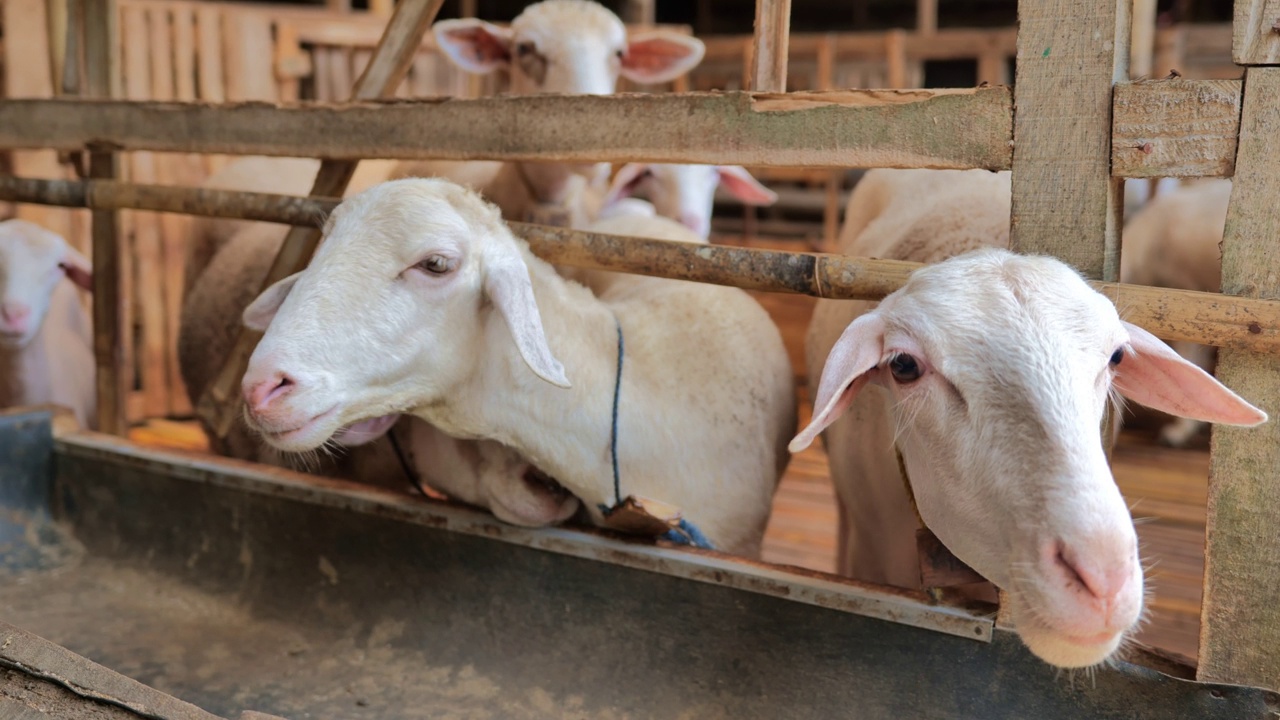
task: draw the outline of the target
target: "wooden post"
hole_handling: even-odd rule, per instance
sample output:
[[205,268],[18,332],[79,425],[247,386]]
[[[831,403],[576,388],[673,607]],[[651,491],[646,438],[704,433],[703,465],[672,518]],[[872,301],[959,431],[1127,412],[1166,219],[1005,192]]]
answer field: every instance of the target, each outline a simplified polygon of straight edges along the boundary
[[757,0],[754,39],[754,58],[752,68],[752,89],[761,92],[786,92],[786,82],[789,42],[790,0]]
[[[445,0],[400,0],[381,38],[370,63],[359,79],[352,94],[353,100],[369,100],[393,95],[406,75],[426,31]],[[196,411],[219,438],[225,438],[237,416],[239,386],[250,356],[260,337],[258,333],[242,327],[236,343],[226,359],[221,372],[199,400]],[[317,228],[295,227],[288,233],[263,284],[263,289],[283,278],[305,268],[321,236]],[[325,161],[321,165],[310,195],[341,197],[357,167],[357,162]]]
[[[93,210],[92,215],[92,248],[94,313],[94,347],[97,371],[97,419],[99,431],[119,435],[126,434],[127,369],[125,348],[128,298],[125,290],[124,275],[127,256],[120,232],[119,212],[112,210]],[[115,0],[84,3],[84,50],[86,61],[85,91],[87,96],[99,98],[112,96],[119,76],[118,59],[118,12]],[[93,179],[112,180],[119,176],[119,160],[116,153],[102,147],[90,147],[89,176]]]
[[656,24],[656,0],[625,0],[623,10],[623,20],[627,25],[650,26]]
[[[1280,372],[1280,355],[1222,348],[1215,372],[1220,381],[1270,414],[1267,424],[1254,428],[1213,427],[1211,465],[1207,511],[1204,585],[1197,680],[1258,686],[1280,691],[1280,614],[1277,609],[1280,587],[1276,558],[1280,555]],[[1275,212],[1276,197],[1280,197],[1280,168],[1274,160],[1280,153],[1280,68],[1247,68],[1234,180],[1223,241],[1222,293],[1257,298],[1280,298],[1274,243],[1280,232],[1280,219]]]
[[[844,172],[840,170],[829,170],[826,175],[823,220],[823,233],[822,250],[833,252],[839,229],[840,213],[839,199],[843,183]],[[819,39],[817,54],[817,90],[828,90],[833,88],[836,57],[835,47],[837,42],[834,34],[827,34]]]
[[1052,254],[1094,279],[1115,280],[1119,267],[1118,245],[1123,204],[1123,180],[1110,178],[1112,86],[1127,77],[1130,4],[1113,0],[1046,0],[1019,3],[1012,190],[1011,245],[1016,252]]
[[1233,58],[1235,63],[1241,65],[1269,65],[1280,64],[1280,4],[1273,0],[1235,0],[1234,8],[1233,47]]
[[1129,74],[1131,78],[1147,77],[1151,76],[1154,57],[1157,8],[1157,0],[1132,0],[1132,25],[1130,55],[1130,69]]
[[463,18],[476,17],[478,13],[478,0],[459,0],[459,16]]
[[889,88],[902,89],[907,87],[907,59],[905,45],[905,32],[900,29],[889,29],[884,35],[887,72],[887,78],[886,82]]

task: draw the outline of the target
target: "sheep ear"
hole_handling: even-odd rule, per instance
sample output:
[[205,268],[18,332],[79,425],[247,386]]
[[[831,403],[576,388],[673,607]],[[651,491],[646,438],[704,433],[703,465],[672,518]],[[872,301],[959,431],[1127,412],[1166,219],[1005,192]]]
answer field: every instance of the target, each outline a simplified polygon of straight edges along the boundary
[[606,206],[633,194],[651,166],[647,163],[628,163],[621,168],[612,180],[604,202]]
[[721,184],[733,195],[745,203],[755,205],[770,205],[777,201],[777,194],[756,180],[745,168],[735,165],[729,166],[717,166]]
[[884,321],[878,313],[872,312],[861,316],[848,326],[832,348],[825,362],[814,405],[814,413],[810,423],[788,445],[789,452],[796,453],[806,449],[820,433],[833,423],[849,408],[857,394],[870,379],[877,367],[883,354],[884,340]]
[[486,293],[501,314],[522,357],[531,370],[542,379],[554,385],[565,388],[571,387],[561,363],[553,355],[548,345],[527,268],[519,257],[503,255],[492,259],[487,263],[484,285]]
[[1114,384],[1121,394],[1145,406],[1178,416],[1213,423],[1242,426],[1255,426],[1267,421],[1268,414],[1244,400],[1199,367],[1180,356],[1162,341],[1138,326],[1123,322],[1130,335],[1130,352],[1125,354],[1117,368]]
[[250,329],[260,332],[265,332],[270,323],[288,295],[301,273],[295,273],[271,285],[258,296],[244,311],[242,315],[242,323]]
[[621,75],[634,82],[641,84],[656,84],[670,81],[691,70],[702,60],[705,53],[705,44],[696,38],[667,31],[636,33],[629,39],[627,48],[622,60]]
[[437,43],[451,61],[466,72],[483,75],[508,66],[511,60],[511,46],[513,35],[511,31],[474,18],[442,20],[434,24],[433,31]]
[[69,245],[67,245],[59,265],[63,270],[67,278],[71,280],[74,284],[86,291],[92,291],[93,285],[92,267],[90,261],[82,254]]

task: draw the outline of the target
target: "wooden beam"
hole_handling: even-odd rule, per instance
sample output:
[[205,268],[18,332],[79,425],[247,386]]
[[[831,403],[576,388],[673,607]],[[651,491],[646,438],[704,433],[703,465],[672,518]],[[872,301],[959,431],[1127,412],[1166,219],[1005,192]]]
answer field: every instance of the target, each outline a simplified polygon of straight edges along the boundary
[[[1212,458],[1207,517],[1204,587],[1197,679],[1280,689],[1280,613],[1276,612],[1280,589],[1276,560],[1280,553],[1280,395],[1280,355],[1225,349],[1219,356],[1215,374],[1222,382],[1266,411],[1271,418],[1265,425],[1250,429],[1215,426],[1212,432]],[[1276,199],[1280,197],[1280,167],[1274,160],[1280,153],[1280,68],[1251,68],[1246,71],[1239,151],[1223,241],[1222,292],[1252,298],[1280,299],[1275,242],[1280,235],[1280,216],[1276,212]]]
[[1091,278],[1110,280],[1118,276],[1123,183],[1110,175],[1111,110],[1113,84],[1127,78],[1129,31],[1127,3],[1114,0],[1044,0],[1019,3],[1012,194],[1011,247],[1017,252],[1053,254]]
[[283,107],[262,103],[226,105],[30,100],[0,102],[0,147],[74,149],[96,139],[128,150],[275,155],[337,159],[461,159],[700,163],[730,163],[751,166],[1009,168],[1012,127],[1010,91],[1005,88],[900,91],[841,91],[779,95],[743,93],[637,94],[621,96],[508,96],[469,100],[435,99],[326,106],[300,105]]
[[[785,253],[718,246],[689,246],[641,238],[627,238],[512,223],[513,230],[530,242],[532,251],[552,263],[738,286],[761,291],[802,293],[824,298],[877,300],[897,288],[919,264],[810,253]],[[316,227],[340,201],[335,197],[296,197],[272,194],[148,185],[108,181],[74,181],[0,177],[0,200],[97,209],[135,209],[283,223]],[[1209,293],[1095,282],[1091,285],[1112,300],[1128,319],[1162,338],[1274,353],[1280,352],[1280,300],[1249,299]]]
[[[352,97],[357,101],[393,96],[406,75],[424,35],[438,13],[444,0],[400,0],[375,51],[372,59],[355,85]],[[219,438],[225,438],[238,415],[238,389],[250,356],[261,335],[242,326],[236,342],[214,381],[208,386],[197,404],[196,412]],[[263,290],[279,280],[306,267],[320,238],[320,229],[312,227],[294,227],[289,231],[263,283]],[[311,194],[321,196],[342,196],[357,167],[356,161],[324,161],[318,171]]]
[[1239,65],[1271,65],[1280,64],[1280,0],[1235,0],[1234,5],[1233,30],[1233,61]]
[[1115,177],[1149,178],[1168,177],[1229,177],[1234,173],[1237,139],[1240,127],[1241,82],[1237,80],[1200,80],[1167,79],[1118,84],[1114,91],[1112,121],[1111,171]]
[[756,13],[754,31],[754,56],[751,88],[756,91],[781,93],[786,91],[786,79],[788,62],[791,0],[756,0]]

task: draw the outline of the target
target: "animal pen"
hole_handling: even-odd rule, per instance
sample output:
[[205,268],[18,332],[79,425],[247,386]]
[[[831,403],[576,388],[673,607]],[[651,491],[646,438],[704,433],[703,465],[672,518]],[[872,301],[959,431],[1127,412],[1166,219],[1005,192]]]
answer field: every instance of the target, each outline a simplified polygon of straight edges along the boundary
[[[81,154],[84,180],[0,177],[0,200],[91,209],[99,432],[84,431],[55,411],[28,409],[0,415],[0,569],[5,620],[42,619],[39,634],[5,624],[0,645],[0,708],[5,715],[176,718],[349,716],[662,717],[1126,717],[1269,718],[1280,712],[1280,575],[1273,560],[1280,551],[1280,430],[1274,421],[1255,429],[1213,428],[1200,653],[1194,667],[1142,650],[1090,677],[1061,678],[1027,652],[999,614],[843,578],[585,530],[516,528],[466,508],[232,460],[147,448],[123,439],[128,399],[121,209],[251,219],[294,224],[267,283],[305,266],[321,235],[313,221],[335,205],[361,158],[725,163],[831,171],[875,167],[1013,170],[1012,249],[1057,256],[1082,271],[1134,323],[1163,338],[1219,346],[1218,377],[1274,414],[1280,403],[1280,276],[1271,249],[1280,176],[1280,37],[1272,2],[1236,0],[1233,50],[1242,79],[1129,81],[1130,3],[1113,0],[1021,0],[1014,88],[787,91],[788,0],[758,0],[749,90],[596,96],[516,96],[393,100],[443,0],[399,0],[346,102],[195,102],[193,97],[129,100],[113,84],[120,58],[117,2],[71,0],[68,9],[68,76],[79,97],[0,101],[0,148]],[[848,256],[685,244],[512,223],[536,254],[554,263],[830,298],[879,299],[901,286],[914,264]],[[1233,177],[1219,295],[1117,284],[1124,178]],[[292,156],[324,159],[308,199],[120,180],[123,152]],[[247,331],[196,412],[223,429],[233,421],[234,393],[257,336]]]

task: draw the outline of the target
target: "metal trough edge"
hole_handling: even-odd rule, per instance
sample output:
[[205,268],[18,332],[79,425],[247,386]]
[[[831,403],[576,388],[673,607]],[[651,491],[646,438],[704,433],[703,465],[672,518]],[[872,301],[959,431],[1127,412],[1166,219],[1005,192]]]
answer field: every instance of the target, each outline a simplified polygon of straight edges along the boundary
[[893,622],[986,643],[992,640],[996,618],[982,616],[962,608],[931,604],[922,593],[875,585],[815,571],[754,561],[712,551],[667,547],[627,540],[592,529],[553,527],[533,529],[505,524],[483,511],[334,479],[308,475],[266,465],[186,451],[146,447],[119,437],[73,428],[74,423],[54,423],[54,452],[58,454],[128,467],[158,469],[174,478],[374,515],[541,550],[791,600],[815,606]]

